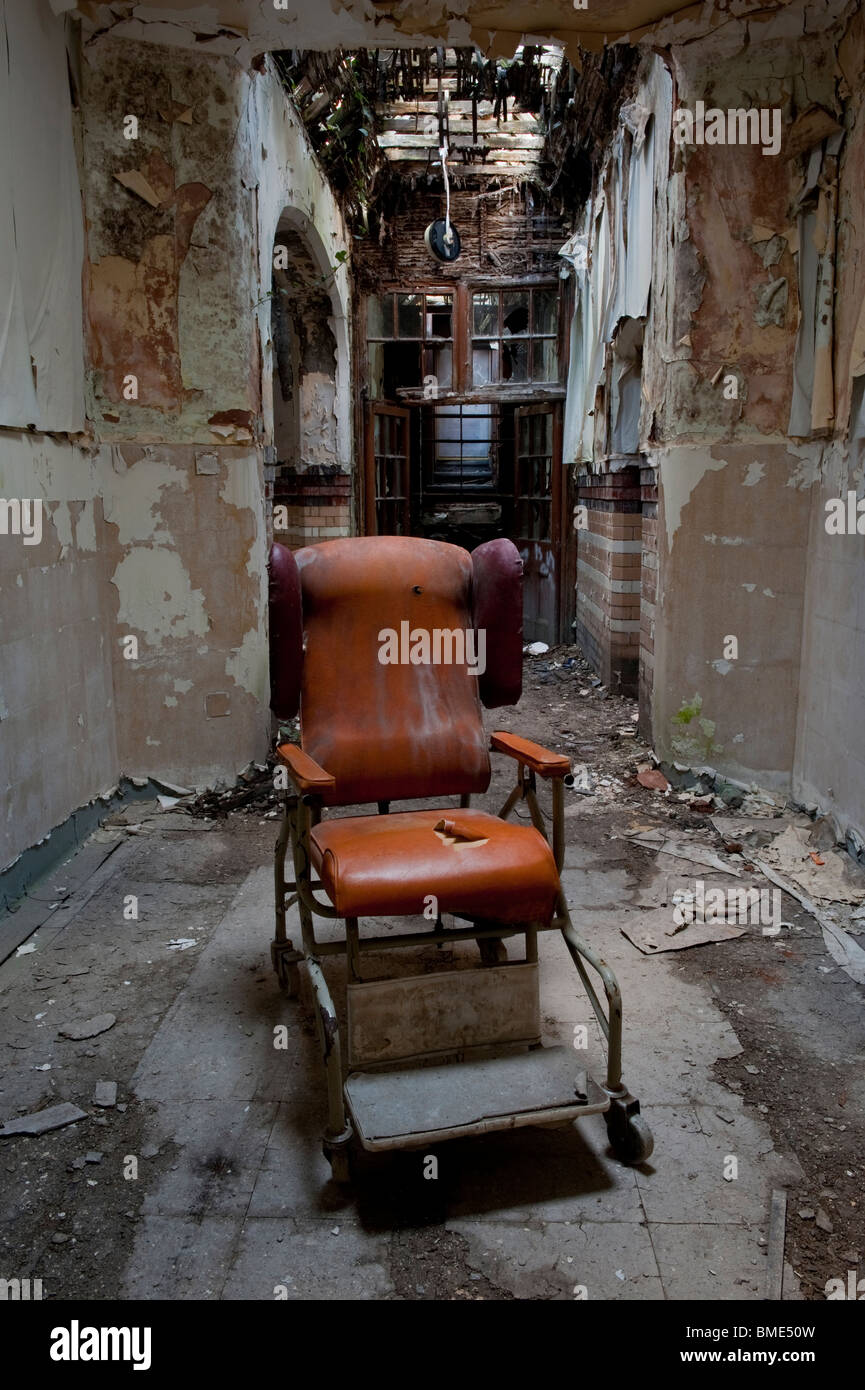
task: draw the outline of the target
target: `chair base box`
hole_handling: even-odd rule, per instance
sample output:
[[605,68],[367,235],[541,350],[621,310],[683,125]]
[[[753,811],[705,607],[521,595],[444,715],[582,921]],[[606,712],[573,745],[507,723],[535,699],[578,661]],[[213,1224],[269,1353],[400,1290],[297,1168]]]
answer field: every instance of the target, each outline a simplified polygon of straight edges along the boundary
[[538,967],[534,962],[348,984],[348,1054],[350,1067],[440,1056],[469,1049],[516,1043],[534,1045],[540,1041]]

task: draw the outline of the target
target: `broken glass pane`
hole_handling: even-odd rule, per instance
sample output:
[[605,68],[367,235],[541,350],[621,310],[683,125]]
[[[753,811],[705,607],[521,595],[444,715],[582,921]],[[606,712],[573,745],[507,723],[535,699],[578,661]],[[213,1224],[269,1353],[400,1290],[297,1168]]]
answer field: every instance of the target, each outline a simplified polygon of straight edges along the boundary
[[557,344],[554,338],[536,339],[534,343],[534,380],[541,382],[556,382],[558,378],[558,363]]
[[502,380],[514,383],[528,382],[528,341],[515,341],[509,340],[502,343]]
[[504,293],[502,297],[503,311],[503,334],[514,336],[528,335],[529,329],[529,291],[513,291]]
[[[437,347],[427,347],[424,351],[424,384],[425,390],[430,385],[435,391],[450,390],[452,383],[452,346],[448,344]],[[426,380],[431,376],[435,377],[435,382],[431,383]]]
[[440,338],[452,338],[452,295],[426,295],[426,320],[425,329],[427,337]]
[[408,338],[420,338],[422,334],[422,295],[398,295],[398,335],[401,339]]
[[498,333],[498,294],[494,292],[473,294],[473,332],[476,337],[492,336]]
[[374,339],[389,338],[393,336],[393,314],[392,295],[388,294],[380,296],[372,296],[368,299],[367,312],[367,336]]
[[478,386],[485,385],[498,380],[498,343],[490,342],[475,342],[472,355],[473,375],[473,385]]
[[421,361],[421,343],[411,344],[392,342],[383,345],[384,353],[383,394],[388,398],[393,398],[400,387],[418,387],[422,386]]
[[533,332],[538,335],[555,335],[557,328],[558,292],[552,290],[535,290],[533,296],[534,321]]
[[384,367],[384,343],[369,343],[368,348],[369,376],[369,388],[370,398],[374,400],[381,399],[384,393],[383,379]]

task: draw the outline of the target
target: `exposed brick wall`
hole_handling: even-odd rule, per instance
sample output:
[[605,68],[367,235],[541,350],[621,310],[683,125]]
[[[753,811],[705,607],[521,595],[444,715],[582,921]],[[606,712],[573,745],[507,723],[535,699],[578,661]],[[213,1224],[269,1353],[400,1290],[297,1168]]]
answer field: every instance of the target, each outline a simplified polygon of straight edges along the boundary
[[588,527],[577,533],[577,598],[576,637],[590,661],[595,665],[605,685],[616,691],[637,694],[640,651],[640,635],[642,522],[639,469],[636,465],[596,474],[580,473],[578,477],[578,501],[588,509]]
[[351,535],[351,476],[334,466],[312,466],[300,472],[288,465],[282,465],[277,471],[273,487],[273,509],[284,507],[286,511],[285,526],[277,526],[283,519],[281,513],[275,511],[274,530],[276,539],[293,550],[319,541]]
[[640,471],[640,483],[642,514],[642,543],[639,672],[640,733],[650,741],[652,737],[652,699],[654,664],[654,637],[658,579],[658,494],[656,469],[644,466]]
[[506,277],[560,271],[559,249],[569,230],[558,214],[544,207],[537,189],[531,205],[519,190],[503,189],[498,197],[488,187],[482,193],[452,185],[459,182],[459,169],[452,173],[451,217],[462,238],[462,252],[458,261],[450,265],[435,261],[426,248],[423,235],[430,222],[443,216],[443,193],[437,190],[411,189],[381,242],[377,237],[356,241],[352,259],[358,289],[365,293],[378,293],[383,283],[394,282],[410,287],[414,283],[435,283],[442,286],[478,274]]

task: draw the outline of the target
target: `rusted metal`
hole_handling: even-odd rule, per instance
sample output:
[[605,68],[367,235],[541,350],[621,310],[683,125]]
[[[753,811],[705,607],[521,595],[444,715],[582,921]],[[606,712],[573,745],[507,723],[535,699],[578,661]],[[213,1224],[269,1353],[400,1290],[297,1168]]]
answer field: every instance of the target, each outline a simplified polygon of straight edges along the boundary
[[275,849],[274,863],[275,893],[275,939],[278,944],[286,940],[285,915],[286,911],[285,896],[287,886],[284,877],[285,858],[290,835],[290,824],[285,806]]
[[318,960],[308,955],[306,964],[315,999],[317,1028],[326,1070],[328,1098],[328,1123],[324,1138],[329,1141],[345,1141],[351,1132],[346,1119],[343,1092],[343,1078],[338,1020],[329,990]]
[[[560,889],[555,916],[549,926],[561,931],[588,997],[608,1044],[606,1089],[612,1094],[621,1094],[621,1058],[622,1012],[621,994],[615,974],[596,952],[581,939],[574,928],[563,890]],[[518,762],[516,784],[499,814],[504,820],[520,798],[527,802],[535,828],[547,839],[545,823],[537,800],[535,773]],[[564,859],[564,799],[562,778],[552,778],[553,812],[553,848],[557,869],[561,870]],[[588,962],[602,978],[608,1007],[605,1011],[583,962]]]

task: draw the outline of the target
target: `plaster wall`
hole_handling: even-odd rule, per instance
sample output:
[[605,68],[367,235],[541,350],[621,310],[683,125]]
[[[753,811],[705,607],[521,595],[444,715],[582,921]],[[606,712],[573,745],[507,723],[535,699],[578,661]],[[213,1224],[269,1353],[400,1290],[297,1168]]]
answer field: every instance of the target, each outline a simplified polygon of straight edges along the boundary
[[835,816],[842,834],[851,829],[865,841],[865,594],[865,534],[832,534],[826,530],[826,503],[852,492],[862,498],[865,461],[861,440],[849,449],[830,444],[816,455],[808,450],[813,495],[804,601],[801,677],[793,786],[797,798]]
[[[862,369],[861,199],[863,162],[860,105],[861,38],[845,45],[843,24],[830,34],[804,36],[776,18],[745,52],[733,36],[695,42],[672,56],[678,106],[780,108],[783,133],[781,154],[765,157],[758,146],[673,146],[666,237],[656,238],[652,313],[657,317],[644,364],[643,449],[659,469],[659,586],[656,612],[652,733],[657,751],[683,762],[706,762],[733,776],[776,786],[835,813],[841,825],[865,825],[861,772],[865,689],[859,668],[865,537],[826,535],[824,501],[860,484],[862,475],[841,442],[858,399],[855,372]],[[813,297],[818,285],[802,281],[799,204],[817,157],[832,234],[838,206],[837,242],[821,241],[822,266],[839,288],[813,330],[817,362],[805,389],[822,392],[827,426],[806,438],[789,436],[797,345],[808,325],[802,291]],[[710,736],[676,720],[699,693]],[[738,656],[724,658],[725,638],[736,638]],[[839,160],[831,150],[844,131]]]
[[[64,154],[61,177],[45,188],[41,218],[78,218],[79,240],[64,239],[50,281],[78,288],[77,331],[60,319],[42,333],[54,360],[52,402],[66,403],[41,427],[23,404],[5,411],[0,432],[0,497],[43,500],[41,543],[27,546],[20,535],[0,535],[0,869],[79,807],[127,775],[152,775],[188,787],[230,776],[266,752],[269,735],[264,450],[273,441],[272,409],[261,382],[269,383],[271,259],[277,224],[287,217],[311,250],[333,306],[334,358],[328,429],[341,465],[352,467],[346,273],[335,253],[347,249],[340,213],[268,59],[246,72],[232,58],[104,38],[79,50],[75,33],[40,0],[40,51],[30,50],[27,71],[42,72],[45,104],[61,113],[55,140]],[[137,117],[137,138],[127,139],[128,116]],[[66,43],[75,93],[70,103]]]

